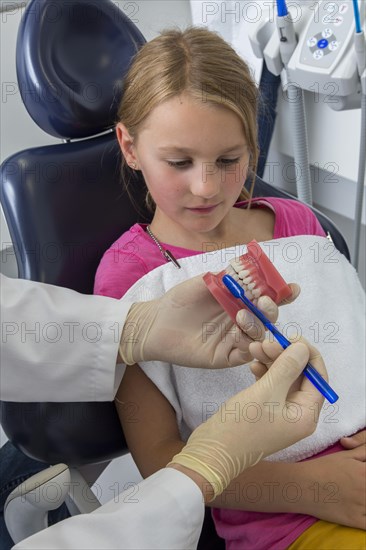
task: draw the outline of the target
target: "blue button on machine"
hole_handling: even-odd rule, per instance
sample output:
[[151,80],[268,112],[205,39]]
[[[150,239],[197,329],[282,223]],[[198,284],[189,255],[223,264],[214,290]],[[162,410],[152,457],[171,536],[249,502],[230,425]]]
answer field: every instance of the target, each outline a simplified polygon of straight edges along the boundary
[[324,39],[320,39],[317,44],[318,48],[323,49],[327,47],[328,45],[328,40]]

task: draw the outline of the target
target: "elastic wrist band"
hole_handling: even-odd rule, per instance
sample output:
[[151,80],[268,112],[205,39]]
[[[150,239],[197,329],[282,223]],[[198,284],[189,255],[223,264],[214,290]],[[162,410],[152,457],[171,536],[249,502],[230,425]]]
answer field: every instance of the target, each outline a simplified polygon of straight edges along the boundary
[[[212,485],[214,493],[213,499],[224,491],[225,486],[220,476],[205,463],[199,459],[183,452],[181,452],[172,459],[168,466],[172,464],[179,464],[193,470],[201,475]],[[207,476],[208,471],[215,480],[212,484]]]

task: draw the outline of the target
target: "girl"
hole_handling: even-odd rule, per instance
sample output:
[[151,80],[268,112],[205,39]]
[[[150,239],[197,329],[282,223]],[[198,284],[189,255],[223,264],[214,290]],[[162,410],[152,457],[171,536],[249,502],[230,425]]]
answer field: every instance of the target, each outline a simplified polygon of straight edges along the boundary
[[[165,32],[144,46],[137,55],[125,80],[117,127],[117,137],[122,151],[125,179],[130,169],[141,171],[148,189],[147,200],[153,211],[151,225],[137,224],[119,238],[104,255],[96,275],[95,292],[119,298],[141,277],[167,262],[173,262],[177,269],[181,258],[200,254],[214,248],[225,248],[252,240],[263,241],[296,235],[325,235],[316,218],[306,206],[296,201],[271,198],[251,199],[251,194],[243,186],[246,179],[254,174],[258,158],[256,119],[257,91],[246,64],[219,36],[204,29],[192,28],[182,32],[175,30]],[[364,543],[363,523],[364,518],[361,476],[363,471],[361,447],[353,451],[331,454],[343,450],[339,442],[310,461],[295,463],[262,462],[242,475],[212,504],[218,533],[226,539],[228,548],[248,548],[260,550],[267,548],[323,548],[319,542],[324,539],[329,549],[345,540],[344,545],[336,548],[361,548]],[[128,367],[117,396],[117,406],[130,450],[143,476],[147,476],[166,465],[184,445],[172,405],[139,366]],[[342,501],[324,507],[324,498],[315,499],[309,485],[322,485],[332,472],[340,487]],[[284,491],[263,491],[261,499],[253,499],[241,488],[273,486],[286,487],[295,481],[304,490],[300,500],[286,498]],[[122,404],[127,402],[134,403],[139,416],[131,422],[131,410]],[[331,543],[333,529],[336,537]]]

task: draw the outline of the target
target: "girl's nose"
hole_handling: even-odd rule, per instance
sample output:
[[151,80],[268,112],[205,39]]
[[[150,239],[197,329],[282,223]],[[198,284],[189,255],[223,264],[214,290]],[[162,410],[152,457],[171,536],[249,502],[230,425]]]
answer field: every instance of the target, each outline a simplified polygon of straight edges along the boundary
[[203,165],[201,171],[196,171],[193,176],[193,180],[191,184],[191,191],[193,195],[208,199],[213,197],[219,193],[221,184],[221,174],[219,170],[216,165]]

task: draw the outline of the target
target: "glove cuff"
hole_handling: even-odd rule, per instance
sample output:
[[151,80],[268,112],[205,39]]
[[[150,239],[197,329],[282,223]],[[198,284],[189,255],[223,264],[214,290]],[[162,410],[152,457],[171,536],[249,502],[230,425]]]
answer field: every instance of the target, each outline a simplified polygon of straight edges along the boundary
[[124,326],[122,332],[119,348],[119,352],[123,362],[127,365],[131,365],[148,359],[145,358],[146,347],[151,327],[156,317],[156,304],[154,300],[149,302],[133,303],[130,309]]
[[218,474],[211,468],[205,463],[196,457],[195,457],[183,451],[178,454],[174,456],[172,460],[167,466],[179,464],[189,469],[194,471],[199,474],[206,479],[208,483],[213,487],[214,495],[211,501],[213,500],[224,491],[227,486]]

